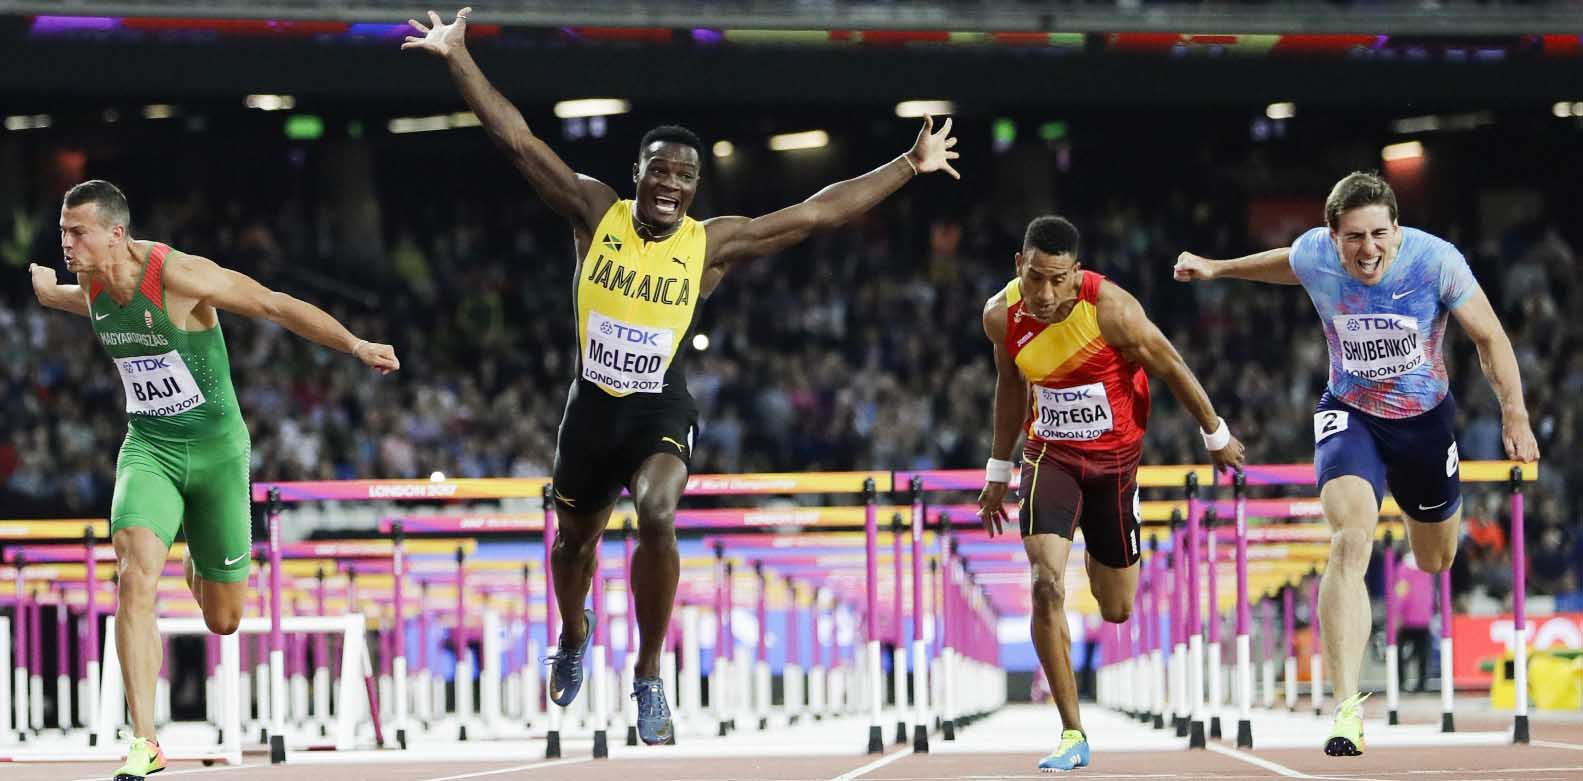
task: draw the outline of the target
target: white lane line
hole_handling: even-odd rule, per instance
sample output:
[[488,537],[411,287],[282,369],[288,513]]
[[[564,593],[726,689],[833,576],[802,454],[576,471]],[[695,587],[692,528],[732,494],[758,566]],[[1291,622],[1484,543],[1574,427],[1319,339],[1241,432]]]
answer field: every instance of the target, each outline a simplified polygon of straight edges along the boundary
[[1207,748],[1211,751],[1245,762],[1289,778],[1311,779],[1315,777],[1287,767],[1266,759],[1213,743],[1208,743]]
[[[162,778],[176,775],[206,773],[214,773],[262,767],[262,764],[243,764],[218,767],[207,767],[182,770],[165,770],[159,772]],[[74,781],[103,781],[103,774],[91,778],[77,779]],[[188,760],[171,760],[179,762]]]
[[1583,744],[1578,744],[1544,740],[1532,740],[1531,744],[1537,746],[1566,749],[1570,750],[1583,751]]
[[470,773],[425,779],[421,781],[457,781],[461,779],[465,779],[559,766],[582,763],[591,761],[593,757],[581,757],[541,762],[531,764]]
[[913,750],[910,746],[894,753],[873,761],[860,767],[831,779],[828,781],[851,781],[912,754]]

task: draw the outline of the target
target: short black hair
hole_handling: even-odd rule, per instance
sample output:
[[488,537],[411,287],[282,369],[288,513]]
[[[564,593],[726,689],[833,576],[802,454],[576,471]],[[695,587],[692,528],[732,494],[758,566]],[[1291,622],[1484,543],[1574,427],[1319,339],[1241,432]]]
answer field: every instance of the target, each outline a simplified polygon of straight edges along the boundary
[[640,160],[652,143],[659,142],[674,143],[691,147],[696,151],[701,162],[704,155],[704,144],[697,134],[685,127],[678,125],[661,125],[651,129],[644,134],[640,142],[639,154]]
[[1048,254],[1070,253],[1074,257],[1078,255],[1080,240],[1078,229],[1068,220],[1060,216],[1048,215],[1036,218],[1028,224],[1023,244],[1024,249],[1034,248]]
[[99,218],[107,228],[119,224],[130,228],[130,211],[127,199],[120,189],[107,181],[95,179],[79,183],[66,192],[63,206],[68,209],[91,203],[96,205]]
[[1353,209],[1374,205],[1386,206],[1393,223],[1398,221],[1398,203],[1393,190],[1383,178],[1372,172],[1355,171],[1338,181],[1325,201],[1325,215],[1327,226],[1333,230],[1337,228],[1340,215]]

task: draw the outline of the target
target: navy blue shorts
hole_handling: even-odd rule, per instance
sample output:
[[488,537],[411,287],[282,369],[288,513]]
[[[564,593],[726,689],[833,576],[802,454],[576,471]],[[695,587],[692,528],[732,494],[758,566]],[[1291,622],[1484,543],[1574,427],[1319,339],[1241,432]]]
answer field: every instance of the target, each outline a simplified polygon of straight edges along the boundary
[[1454,428],[1456,406],[1451,394],[1429,412],[1408,418],[1392,419],[1365,414],[1335,399],[1328,390],[1320,398],[1314,418],[1316,478],[1321,489],[1330,480],[1347,474],[1360,477],[1372,484],[1377,502],[1383,502],[1387,486],[1406,515],[1423,523],[1444,521],[1458,510],[1461,503],[1458,454]]

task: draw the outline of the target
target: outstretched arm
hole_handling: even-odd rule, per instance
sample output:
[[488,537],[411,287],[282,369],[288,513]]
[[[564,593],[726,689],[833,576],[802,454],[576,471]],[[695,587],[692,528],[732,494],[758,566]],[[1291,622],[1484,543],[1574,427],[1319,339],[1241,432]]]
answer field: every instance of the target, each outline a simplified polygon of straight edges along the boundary
[[1025,418],[1028,400],[1028,385],[1005,345],[1006,309],[1004,297],[998,295],[985,305],[982,327],[993,346],[997,378],[996,390],[993,403],[993,429],[990,460],[986,467],[986,482],[980,496],[979,515],[987,533],[993,535],[1001,532],[1008,519],[1004,509],[1004,500],[1008,491],[1011,463]]
[[163,278],[167,290],[232,313],[271,321],[304,338],[326,347],[351,354],[367,365],[387,374],[401,368],[391,345],[374,343],[356,337],[332,316],[315,306],[286,294],[270,290],[247,275],[224,268],[207,259],[198,256],[173,254],[164,267]]
[[90,312],[89,305],[80,285],[62,285],[57,283],[55,268],[29,263],[29,271],[34,291],[40,303],[47,307],[87,317]]
[[1224,430],[1224,421],[1216,415],[1212,403],[1196,377],[1170,342],[1147,316],[1136,298],[1112,283],[1106,282],[1101,289],[1098,304],[1098,324],[1104,341],[1132,362],[1144,368],[1147,373],[1164,381],[1178,400],[1198,422],[1207,444],[1212,437],[1225,436],[1225,444],[1209,452],[1217,469],[1235,468],[1243,463],[1243,444]]
[[1290,247],[1281,247],[1231,260],[1211,260],[1186,251],[1181,253],[1174,268],[1174,278],[1181,282],[1222,278],[1240,279],[1284,285],[1298,285],[1300,281],[1290,263]]
[[489,82],[466,48],[465,39],[467,17],[472,10],[468,7],[460,10],[451,24],[443,24],[437,12],[429,11],[432,27],[410,19],[409,24],[424,36],[407,36],[401,48],[425,50],[445,60],[454,82],[490,137],[506,154],[550,208],[586,232],[591,232],[604,212],[617,197],[613,189],[595,179],[577,174],[541,139],[532,133],[520,112]]
[[893,193],[917,174],[943,170],[955,178],[961,178],[949,162],[960,155],[952,149],[957,140],[950,135],[952,120],[948,118],[938,132],[934,132],[932,117],[926,117],[913,147],[905,154],[861,176],[828,186],[803,202],[757,218],[721,217],[707,221],[711,272],[721,273],[732,263],[771,254],[797,243],[816,230],[835,227],[865,212]]
[[1538,445],[1532,431],[1522,391],[1519,367],[1510,341],[1481,286],[1459,306],[1451,311],[1476,345],[1482,370],[1498,398],[1501,410],[1504,446],[1509,459],[1529,463],[1539,459]]

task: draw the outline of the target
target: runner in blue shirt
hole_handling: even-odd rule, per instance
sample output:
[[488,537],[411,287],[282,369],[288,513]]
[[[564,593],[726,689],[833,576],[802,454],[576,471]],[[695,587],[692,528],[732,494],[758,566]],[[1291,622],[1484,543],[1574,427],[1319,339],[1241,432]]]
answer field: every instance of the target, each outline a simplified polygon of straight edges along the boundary
[[1339,180],[1325,202],[1326,226],[1306,231],[1291,246],[1220,262],[1183,252],[1173,271],[1178,282],[1230,278],[1304,286],[1320,318],[1330,356],[1329,381],[1314,414],[1315,465],[1323,509],[1332,530],[1331,554],[1321,583],[1320,618],[1327,669],[1340,702],[1324,750],[1331,756],[1356,756],[1364,751],[1359,671],[1371,626],[1371,610],[1364,580],[1381,506],[1387,487],[1407,516],[1408,537],[1420,568],[1434,574],[1451,566],[1460,534],[1461,508],[1454,400],[1450,393],[1441,344],[1450,313],[1477,345],[1481,366],[1501,405],[1505,452],[1513,460],[1530,463],[1540,457],[1522,394],[1518,365],[1508,337],[1462,254],[1451,243],[1423,231],[1399,226],[1396,196],[1381,176],[1358,172]]

